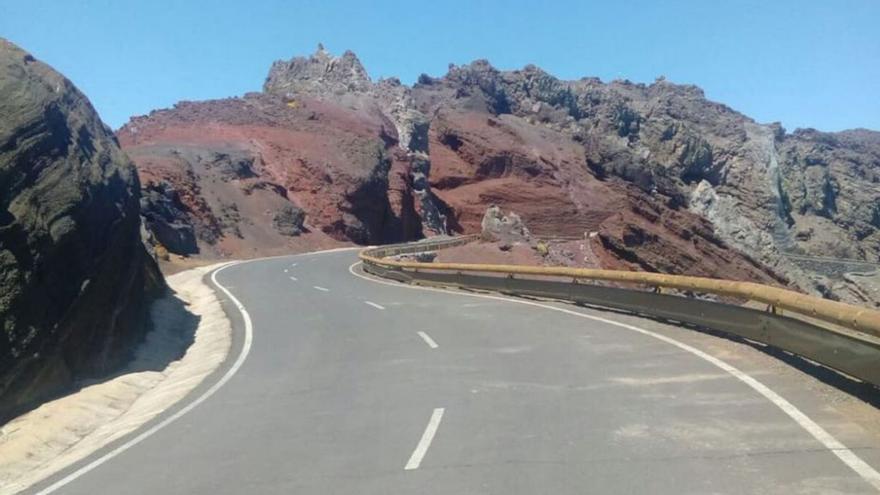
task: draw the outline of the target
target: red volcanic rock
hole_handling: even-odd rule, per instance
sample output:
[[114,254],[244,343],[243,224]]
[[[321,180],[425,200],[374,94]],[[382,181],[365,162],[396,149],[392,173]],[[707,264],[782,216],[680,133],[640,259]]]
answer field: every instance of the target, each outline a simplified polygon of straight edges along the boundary
[[[584,146],[562,132],[514,114],[496,114],[493,106],[451,97],[441,86],[427,85],[410,90],[393,81],[373,84],[350,53],[337,60],[321,50],[313,58],[275,64],[264,93],[204,102],[187,102],[131,120],[118,133],[120,143],[136,163],[145,189],[173,191],[167,202],[179,206],[180,215],[159,215],[146,203],[145,215],[159,243],[179,246],[189,226],[201,255],[247,256],[279,253],[314,245],[325,246],[348,241],[365,244],[414,239],[433,231],[478,232],[487,205],[495,204],[519,214],[536,236],[588,238],[593,262],[603,266],[770,281],[776,276],[717,239],[702,217],[668,206],[675,199],[659,193],[652,194],[621,179],[599,180],[585,158]],[[305,212],[304,234],[295,238],[278,231],[275,213],[292,206]]]
[[[188,223],[194,227],[202,254],[234,256],[286,252],[303,244],[329,246],[345,242],[372,243],[418,237],[421,233],[408,195],[405,168],[392,145],[396,142],[396,130],[377,112],[354,110],[332,103],[309,98],[287,99],[254,93],[243,98],[179,104],[175,108],[154,112],[145,117],[134,118],[117,133],[121,145],[137,164],[142,183],[148,188],[155,184],[168,184],[178,195]],[[305,231],[299,239],[282,234],[273,223],[274,215],[285,205],[292,205],[306,211]]]
[[[621,180],[599,180],[586,164],[582,148],[562,134],[511,115],[494,116],[480,111],[443,108],[432,123],[430,142],[432,168],[431,179],[434,193],[449,206],[451,224],[462,233],[479,233],[481,219],[488,205],[494,204],[519,214],[535,239],[564,237],[586,239],[593,262],[584,264],[581,258],[567,265],[643,270],[780,283],[782,278],[748,257],[724,244],[714,233],[706,220],[694,214],[668,206],[672,199],[658,193],[650,194]],[[458,252],[470,253],[470,248]]]
[[[137,164],[146,190],[144,216],[155,240],[185,251],[194,240],[201,255],[242,255],[269,254],[343,242],[384,243],[447,233],[476,233],[488,205],[519,214],[536,239],[560,244],[559,256],[529,258],[540,262],[701,275],[783,284],[832,297],[846,297],[823,274],[794,265],[783,253],[791,248],[814,250],[836,245],[835,252],[875,259],[880,215],[876,207],[877,136],[867,131],[830,135],[806,130],[787,135],[778,125],[761,125],[723,105],[706,100],[700,88],[673,84],[661,79],[650,85],[587,78],[563,82],[531,65],[517,71],[498,71],[484,60],[451,69],[442,79],[424,76],[411,88],[394,79],[373,82],[353,52],[336,58],[321,48],[314,55],[273,63],[262,92],[232,99],[183,104],[134,119],[118,132],[121,144]],[[303,229],[274,221],[279,212],[305,213]]]
[[[321,48],[312,57],[274,63],[263,92],[232,99],[185,103],[133,119],[118,132],[120,142],[138,166],[145,188],[152,191],[143,204],[146,222],[156,242],[180,254],[188,254],[248,256],[301,249],[303,245],[331,245],[346,242],[365,244],[417,239],[426,234],[446,234],[445,211],[430,190],[427,178],[430,168],[427,152],[428,119],[414,108],[408,89],[395,80],[372,82],[352,52],[336,59]],[[278,211],[288,207],[305,213],[304,229],[293,236],[272,219]],[[197,246],[189,246],[181,240],[195,238]]]

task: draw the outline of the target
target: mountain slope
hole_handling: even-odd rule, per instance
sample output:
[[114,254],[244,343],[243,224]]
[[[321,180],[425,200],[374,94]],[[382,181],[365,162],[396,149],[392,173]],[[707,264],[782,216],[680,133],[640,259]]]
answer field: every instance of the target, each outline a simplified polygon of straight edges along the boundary
[[832,291],[857,302],[867,302],[866,295],[842,286],[834,287],[822,274],[808,272],[790,262],[784,254],[789,252],[877,261],[880,256],[880,190],[877,186],[880,161],[877,151],[878,133],[864,130],[830,134],[807,129],[788,134],[777,124],[761,125],[726,106],[707,100],[699,87],[670,84],[661,78],[649,85],[618,81],[606,83],[590,78],[574,81],[560,81],[532,65],[518,71],[498,71],[482,60],[462,67],[451,67],[448,75],[438,79],[423,76],[413,89],[424,111],[443,111],[447,108],[515,117],[561,134],[578,144],[590,169],[602,180],[620,178],[648,193],[669,198],[671,207],[684,207],[708,219],[722,240],[792,278],[802,288],[832,295]]
[[[119,131],[121,143],[132,155],[146,184],[177,193],[182,201],[181,218],[198,232],[215,223],[212,235],[202,235],[190,252],[244,254],[301,248],[310,235],[273,244],[244,229],[247,219],[226,221],[220,199],[236,197],[235,205],[266,204],[259,231],[272,232],[270,218],[276,206],[240,192],[214,192],[218,179],[195,163],[233,144],[256,164],[253,176],[230,179],[235,189],[248,190],[252,181],[269,181],[275,194],[304,211],[308,230],[337,240],[364,243],[388,242],[447,232],[474,232],[485,209],[493,204],[519,213],[532,230],[543,236],[589,237],[589,248],[602,266],[771,281],[830,296],[866,303],[870,295],[792,263],[785,253],[830,254],[872,261],[880,258],[876,134],[868,131],[831,134],[800,130],[788,135],[778,124],[762,125],[725,106],[708,100],[698,87],[672,84],[661,78],[649,85],[618,81],[605,83],[593,78],[562,82],[532,65],[516,71],[499,71],[483,60],[451,69],[443,78],[424,76],[411,88],[394,79],[373,82],[352,52],[334,58],[321,47],[314,55],[274,63],[262,91],[241,98],[184,104],[134,119]],[[186,150],[195,143],[202,146],[199,159]],[[161,156],[173,151],[186,165]]]

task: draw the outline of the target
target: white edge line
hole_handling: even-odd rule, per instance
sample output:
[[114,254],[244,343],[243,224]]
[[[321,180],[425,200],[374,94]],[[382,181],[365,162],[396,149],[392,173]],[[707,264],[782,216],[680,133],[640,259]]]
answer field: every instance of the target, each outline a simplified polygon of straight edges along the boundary
[[371,306],[380,310],[384,310],[386,309],[385,307],[373,302],[369,301],[364,301],[365,303],[366,304]]
[[319,286],[313,286],[314,289],[324,292],[329,292],[329,289]]
[[231,262],[216,269],[211,276],[212,282],[226,294],[239,310],[245,324],[245,337],[241,352],[232,366],[221,379],[217,382],[202,395],[186,406],[164,420],[104,455],[87,464],[40,491],[35,495],[47,495],[54,492],[141,442],[181,417],[209,398],[227,382],[238,370],[243,364],[251,348],[253,339],[253,327],[249,314],[240,302],[228,289],[217,282],[216,275],[225,268],[239,264],[285,257],[321,254],[363,249],[359,247],[348,247],[291,255],[282,255]]
[[430,348],[434,349],[438,348],[438,346],[436,342],[426,333],[422,331],[418,331],[417,333],[426,343]]
[[37,495],[45,495],[51,493],[73,481],[136,445],[178,419],[208,399],[232,378],[242,366],[251,348],[253,339],[253,328],[249,314],[245,308],[234,295],[217,281],[216,275],[226,268],[236,265],[242,262],[232,262],[215,270],[211,276],[212,282],[226,294],[240,312],[244,321],[245,331],[244,344],[235,362],[220,379],[199,397],[169,417],[104,455],[77,470],[37,493]]
[[418,469],[432,442],[443,416],[445,408],[435,408],[433,412],[422,436],[415,449],[404,468],[406,470],[411,470]]
[[880,491],[880,473],[826,430],[791,403],[758,380],[724,361],[694,347],[663,335],[631,325],[588,314],[531,301],[491,295],[456,292],[437,288],[416,286],[400,283],[393,283],[356,273],[353,268],[362,262],[358,261],[349,266],[349,271],[352,275],[373,282],[403,288],[434,291],[464,296],[511,302],[539,307],[601,322],[633,331],[649,336],[677,347],[710,363],[728,373],[747,385],[775,405],[837,457],[847,466],[875,489]]

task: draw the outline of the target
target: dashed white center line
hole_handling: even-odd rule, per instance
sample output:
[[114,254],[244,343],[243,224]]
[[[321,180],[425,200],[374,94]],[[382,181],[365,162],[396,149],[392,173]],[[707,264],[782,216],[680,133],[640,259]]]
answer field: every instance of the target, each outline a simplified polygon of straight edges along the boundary
[[292,276],[288,277],[293,281],[297,281],[298,279],[296,277]]
[[285,268],[283,271],[285,272],[283,273],[288,273],[289,270]]
[[436,433],[445,410],[444,408],[436,408],[433,412],[428,424],[415,450],[404,468],[406,470],[413,470],[418,468],[428,449]]
[[289,266],[293,267],[296,267],[298,263],[293,263]]
[[328,292],[329,292],[329,289],[323,287],[317,286],[313,286],[313,288],[319,291]]
[[[780,395],[756,379],[724,361],[703,351],[669,337],[631,325],[600,317],[577,312],[572,310],[525,300],[484,294],[465,293],[460,295],[498,301],[505,301],[542,308],[623,328],[651,337],[671,345],[700,358],[725,371],[747,385],[781,410],[851,469],[874,488],[880,490],[880,473],[821,426]],[[426,287],[406,285],[401,286],[399,283],[376,279],[356,272],[353,267],[363,263],[359,261],[349,266],[349,272],[356,277],[380,284],[417,290],[447,293],[453,293],[447,290]]]
[[435,349],[439,346],[438,345],[429,335],[422,331],[418,331],[417,333],[426,343],[430,348]]
[[364,301],[365,303],[366,304],[371,306],[375,308],[380,310],[384,310],[386,308],[376,303],[369,301]]

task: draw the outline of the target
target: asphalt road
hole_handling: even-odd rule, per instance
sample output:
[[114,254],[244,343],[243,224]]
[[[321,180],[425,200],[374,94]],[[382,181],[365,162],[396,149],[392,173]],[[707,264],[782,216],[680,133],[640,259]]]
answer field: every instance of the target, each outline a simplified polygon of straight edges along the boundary
[[[247,309],[254,337],[241,368],[207,400],[137,444],[56,489],[59,494],[493,494],[876,493],[867,480],[782,409],[739,378],[695,354],[647,334],[568,313],[497,299],[415,289],[356,277],[348,269],[357,259],[354,250],[260,260],[227,267],[215,277]],[[873,441],[832,413],[791,373],[771,373],[756,360],[747,370],[846,442],[847,451],[875,467],[879,459]],[[673,339],[722,340],[631,317],[568,307],[571,311],[629,322]],[[234,346],[227,363],[213,381],[233,367],[245,343],[245,323],[234,305],[226,302],[235,327]],[[36,493],[119,446],[113,445],[32,489]],[[208,382],[196,390],[177,410],[212,385]]]

